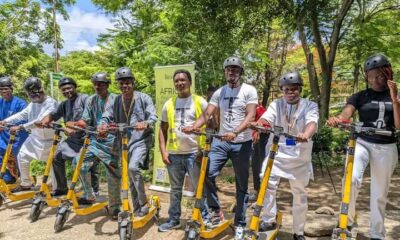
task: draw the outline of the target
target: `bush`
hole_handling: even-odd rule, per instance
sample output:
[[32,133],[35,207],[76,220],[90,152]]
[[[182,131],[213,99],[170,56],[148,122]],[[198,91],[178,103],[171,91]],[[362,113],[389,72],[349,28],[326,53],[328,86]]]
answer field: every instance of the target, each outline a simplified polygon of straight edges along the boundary
[[338,129],[330,128],[326,127],[322,127],[313,137],[314,144],[313,147],[313,162],[319,161],[318,157],[328,162],[326,163],[330,166],[336,166],[345,164],[343,160],[347,144],[348,138],[348,133],[345,132]]

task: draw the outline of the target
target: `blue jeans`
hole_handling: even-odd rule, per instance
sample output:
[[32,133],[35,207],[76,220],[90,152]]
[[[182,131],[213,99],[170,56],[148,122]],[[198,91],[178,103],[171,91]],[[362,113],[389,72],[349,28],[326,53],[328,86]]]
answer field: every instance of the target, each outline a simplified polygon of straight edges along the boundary
[[252,140],[241,143],[235,143],[222,141],[218,139],[213,139],[209,157],[208,175],[206,179],[205,186],[208,207],[213,210],[219,210],[221,207],[217,194],[216,184],[215,180],[226,163],[228,159],[232,160],[235,175],[236,189],[236,212],[234,222],[235,226],[246,226],[246,218],[245,214],[249,197],[248,192],[248,183],[250,159],[252,148]]
[[195,160],[196,153],[192,153],[190,154],[169,154],[169,159],[171,163],[167,167],[170,182],[171,186],[170,199],[170,206],[168,211],[169,215],[169,220],[171,220],[179,222],[181,214],[181,208],[182,190],[186,173],[187,171],[192,181],[194,187],[197,188],[200,170],[199,165]]

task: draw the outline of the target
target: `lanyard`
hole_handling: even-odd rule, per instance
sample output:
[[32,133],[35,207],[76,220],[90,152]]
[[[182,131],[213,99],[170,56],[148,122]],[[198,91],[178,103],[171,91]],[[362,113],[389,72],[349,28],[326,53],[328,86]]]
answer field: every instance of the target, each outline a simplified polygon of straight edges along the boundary
[[[299,109],[299,103],[295,104],[286,104],[285,109],[286,107],[285,116],[286,120],[288,124],[288,128],[287,131],[290,135],[291,133],[291,131],[295,124],[297,120],[297,113]],[[291,105],[290,106],[289,112],[288,109],[287,105]],[[294,110],[292,109],[295,108]]]
[[126,119],[127,123],[129,121],[129,117],[131,113],[133,104],[134,104],[134,95],[131,100],[131,101],[128,111],[126,111],[125,101],[122,96],[122,101],[123,109]]

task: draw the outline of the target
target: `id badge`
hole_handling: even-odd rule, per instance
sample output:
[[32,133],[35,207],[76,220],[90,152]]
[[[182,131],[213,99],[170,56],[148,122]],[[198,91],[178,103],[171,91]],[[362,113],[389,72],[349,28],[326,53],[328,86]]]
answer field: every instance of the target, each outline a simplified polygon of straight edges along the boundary
[[293,138],[286,138],[286,145],[289,146],[295,146],[296,144],[296,140]]

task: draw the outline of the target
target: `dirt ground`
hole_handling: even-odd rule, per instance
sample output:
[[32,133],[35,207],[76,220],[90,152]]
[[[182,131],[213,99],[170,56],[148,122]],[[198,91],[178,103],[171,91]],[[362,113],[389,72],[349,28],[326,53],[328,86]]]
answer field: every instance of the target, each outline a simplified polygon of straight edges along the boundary
[[[7,203],[0,208],[0,239],[8,240],[37,239],[82,239],[89,240],[118,239],[116,222],[111,221],[104,210],[88,216],[76,216],[72,213],[62,232],[55,234],[53,228],[56,209],[46,208],[37,222],[31,223],[29,219],[30,201],[19,202]],[[322,177],[321,172],[316,169],[315,174],[315,180],[309,184],[309,213],[322,206],[330,206],[337,212],[340,202],[339,193],[335,194],[325,169],[325,176]],[[400,239],[400,168],[398,167],[395,171],[391,184],[385,224],[387,235],[386,239]],[[282,229],[279,234],[279,239],[292,239],[291,225],[292,221],[291,210],[291,196],[288,182],[282,180],[278,194],[279,207],[284,216]],[[357,203],[358,217],[360,225],[358,239],[368,239],[369,213],[369,170],[367,170],[362,189]],[[155,239],[172,240],[183,239],[184,233],[183,228],[165,233],[157,232],[157,224],[153,221],[143,228],[135,231],[134,239]],[[230,205],[234,200],[235,189],[234,185],[219,180],[218,184],[220,189],[219,195],[223,204],[224,209],[228,209]],[[162,206],[160,222],[164,222],[168,215],[169,194],[149,191],[148,193],[160,196]],[[331,172],[336,189],[340,192],[340,179],[344,170],[340,168]],[[185,225],[186,220],[190,218],[191,209],[182,206],[182,226]],[[233,239],[233,231],[228,228],[218,239]],[[226,168],[221,175],[232,175],[232,169]],[[310,238],[306,239],[331,239],[328,237]],[[248,215],[252,215],[252,209],[248,208]],[[309,224],[316,219],[307,219]],[[183,202],[191,202],[186,197]],[[229,218],[230,214],[226,213],[224,217]]]

